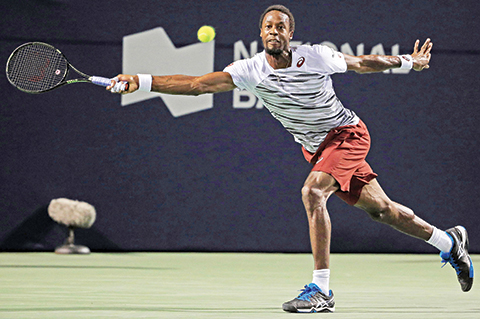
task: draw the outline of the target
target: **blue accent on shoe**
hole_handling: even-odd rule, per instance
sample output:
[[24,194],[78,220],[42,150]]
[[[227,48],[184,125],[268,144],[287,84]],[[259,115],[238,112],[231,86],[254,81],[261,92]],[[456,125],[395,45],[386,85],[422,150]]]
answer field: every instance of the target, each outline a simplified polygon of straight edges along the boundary
[[469,278],[474,278],[474,270],[473,263],[470,257],[469,256],[470,265],[469,274]]
[[323,293],[321,289],[315,284],[314,283],[310,283],[310,284],[304,286],[304,289],[300,290],[303,291],[298,295],[297,299],[302,300],[310,301],[310,298],[318,292],[322,292]]
[[450,263],[455,270],[458,276],[458,273],[459,275],[461,271],[459,267],[454,261],[451,257],[451,254],[449,253],[442,252],[441,251],[440,256],[442,259],[442,263],[444,263],[442,267],[442,268],[448,263]]
[[451,252],[453,248],[455,243],[454,240],[454,239],[449,233],[445,231],[445,235],[446,233],[447,235],[451,240],[452,242],[452,246],[448,252],[448,253],[452,253]]
[[451,257],[449,252],[440,252],[440,257],[442,258],[442,262],[447,261],[447,263],[450,258]]

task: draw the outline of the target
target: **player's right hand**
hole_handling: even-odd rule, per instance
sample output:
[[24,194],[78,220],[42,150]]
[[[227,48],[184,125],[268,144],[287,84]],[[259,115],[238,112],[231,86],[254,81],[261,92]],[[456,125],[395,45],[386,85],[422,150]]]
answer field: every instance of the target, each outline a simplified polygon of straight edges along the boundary
[[126,94],[135,92],[138,88],[138,77],[136,76],[121,74],[120,74],[115,77],[110,80],[112,80],[112,84],[105,89],[109,90],[112,93]]

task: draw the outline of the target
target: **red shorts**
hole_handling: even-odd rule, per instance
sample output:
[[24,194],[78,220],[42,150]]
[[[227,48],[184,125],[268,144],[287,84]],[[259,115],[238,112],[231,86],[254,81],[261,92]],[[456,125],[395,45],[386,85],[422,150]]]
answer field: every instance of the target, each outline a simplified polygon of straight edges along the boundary
[[317,151],[313,154],[302,148],[305,159],[313,165],[312,171],[321,171],[329,174],[334,177],[341,187],[335,194],[350,205],[354,205],[360,197],[363,186],[378,176],[371,168],[365,160],[370,148],[370,137],[366,125],[361,121],[356,125],[352,125],[344,126],[332,129],[320,145]]

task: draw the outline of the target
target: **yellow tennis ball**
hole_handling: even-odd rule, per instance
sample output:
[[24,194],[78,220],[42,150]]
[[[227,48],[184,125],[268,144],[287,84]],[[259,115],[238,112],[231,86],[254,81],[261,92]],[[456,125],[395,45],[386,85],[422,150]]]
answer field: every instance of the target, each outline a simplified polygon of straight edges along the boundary
[[200,27],[197,33],[198,39],[202,42],[208,42],[212,41],[215,37],[215,30],[213,27],[204,25],[206,26],[204,26]]

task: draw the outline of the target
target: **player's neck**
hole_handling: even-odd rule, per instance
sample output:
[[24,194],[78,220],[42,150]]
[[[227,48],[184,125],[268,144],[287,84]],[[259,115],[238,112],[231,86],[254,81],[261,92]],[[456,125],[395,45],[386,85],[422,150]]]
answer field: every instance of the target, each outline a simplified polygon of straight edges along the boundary
[[285,50],[281,52],[283,53],[274,55],[267,53],[269,52],[265,52],[266,57],[268,62],[273,69],[280,69],[287,68],[291,66],[292,57],[292,53],[289,47]]

